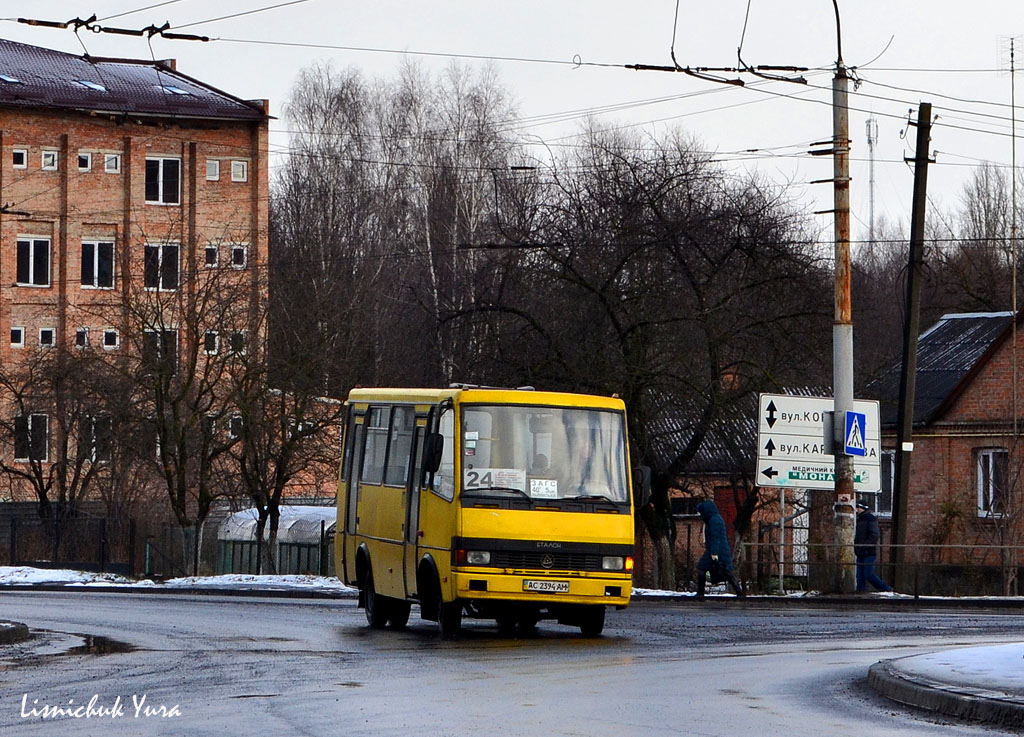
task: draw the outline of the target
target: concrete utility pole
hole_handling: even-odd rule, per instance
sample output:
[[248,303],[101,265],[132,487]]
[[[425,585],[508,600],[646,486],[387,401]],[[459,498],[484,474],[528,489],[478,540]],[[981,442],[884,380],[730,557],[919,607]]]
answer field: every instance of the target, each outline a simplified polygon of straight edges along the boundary
[[854,458],[844,452],[846,414],[853,411],[853,331],[851,294],[849,137],[848,74],[842,58],[840,17],[837,0],[833,0],[836,18],[838,52],[833,87],[833,118],[835,285],[833,368],[835,459],[835,529],[838,573],[837,590],[842,593],[852,592],[855,587],[855,563],[853,546],[855,526],[854,495]]
[[907,275],[904,326],[904,342],[899,391],[898,430],[895,475],[892,505],[892,539],[895,574],[894,586],[904,592],[910,588],[908,573],[905,569],[909,488],[916,381],[916,364],[920,315],[920,286],[923,275],[923,261],[929,141],[931,128],[931,104],[922,102],[918,115],[909,261]]

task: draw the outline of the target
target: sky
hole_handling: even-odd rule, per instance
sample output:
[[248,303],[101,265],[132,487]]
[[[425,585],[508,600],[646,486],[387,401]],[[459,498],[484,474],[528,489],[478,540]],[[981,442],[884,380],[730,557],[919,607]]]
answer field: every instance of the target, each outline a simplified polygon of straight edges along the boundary
[[[112,57],[176,59],[180,71],[244,99],[270,99],[272,151],[287,151],[285,105],[298,72],[314,63],[330,61],[337,69],[357,67],[369,78],[393,78],[406,58],[437,72],[454,61],[473,68],[491,63],[517,103],[524,138],[554,146],[571,144],[588,115],[602,128],[629,127],[653,136],[679,126],[731,169],[789,185],[800,207],[810,212],[832,208],[832,186],[810,183],[833,175],[830,156],[809,156],[812,144],[832,137],[831,83],[837,55],[837,26],[833,4],[825,0],[716,0],[645,0],[629,3],[600,0],[409,1],[291,0],[101,0],[0,0],[0,37],[74,53]],[[867,238],[873,202],[876,220],[908,224],[913,183],[914,128],[919,102],[931,102],[934,115],[929,176],[930,218],[953,212],[975,166],[987,160],[1009,170],[1014,161],[1011,98],[1024,99],[1024,88],[1012,89],[1023,76],[1010,74],[1012,41],[1016,67],[1024,66],[1024,2],[977,0],[968,4],[946,0],[840,0],[842,58],[860,80],[850,99],[852,229],[854,242]],[[737,67],[740,46],[745,64],[805,67],[804,84],[725,72],[720,77],[745,80],[743,88],[675,73],[626,69],[633,64],[672,66],[672,52],[681,67]],[[16,22],[18,17],[64,21],[96,13],[100,27],[137,28],[170,22],[171,31],[209,36],[210,42],[181,41],[34,27]],[[873,115],[877,124],[873,184],[865,122]],[[826,236],[831,233],[831,214],[812,215]]]

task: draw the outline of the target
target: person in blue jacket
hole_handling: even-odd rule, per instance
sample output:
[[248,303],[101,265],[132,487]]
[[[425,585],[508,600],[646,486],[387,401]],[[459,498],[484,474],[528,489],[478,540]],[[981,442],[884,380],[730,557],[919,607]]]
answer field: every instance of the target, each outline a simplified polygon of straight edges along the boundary
[[724,521],[713,500],[707,499],[698,504],[697,509],[705,525],[705,550],[697,566],[697,588],[696,599],[705,598],[705,584],[707,571],[712,571],[712,583],[727,581],[741,598],[746,594],[735,576],[732,564],[731,551]]

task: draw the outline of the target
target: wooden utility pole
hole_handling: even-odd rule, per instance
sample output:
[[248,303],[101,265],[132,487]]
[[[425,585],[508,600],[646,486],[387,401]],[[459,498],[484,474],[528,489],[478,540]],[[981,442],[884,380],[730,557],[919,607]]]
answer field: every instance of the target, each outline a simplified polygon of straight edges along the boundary
[[916,383],[916,364],[919,327],[920,297],[920,284],[922,279],[927,182],[928,154],[931,124],[931,103],[921,103],[918,115],[910,242],[905,301],[904,339],[899,391],[898,425],[895,476],[892,505],[892,557],[895,567],[894,584],[897,590],[906,591],[909,587],[909,577],[905,567],[907,531],[908,497]]

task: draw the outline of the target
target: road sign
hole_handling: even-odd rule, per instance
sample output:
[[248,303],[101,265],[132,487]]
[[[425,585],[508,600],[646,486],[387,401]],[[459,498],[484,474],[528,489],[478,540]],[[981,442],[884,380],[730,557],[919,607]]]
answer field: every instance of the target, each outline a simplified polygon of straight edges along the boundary
[[[804,397],[762,394],[759,402],[757,483],[762,486],[777,486],[812,489],[834,489],[835,459],[833,453],[835,443],[832,436],[834,401],[831,397]],[[855,490],[862,492],[878,491],[880,487],[880,464],[881,456],[878,402],[857,400],[843,425],[845,429],[841,450],[854,456]]]

